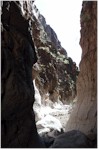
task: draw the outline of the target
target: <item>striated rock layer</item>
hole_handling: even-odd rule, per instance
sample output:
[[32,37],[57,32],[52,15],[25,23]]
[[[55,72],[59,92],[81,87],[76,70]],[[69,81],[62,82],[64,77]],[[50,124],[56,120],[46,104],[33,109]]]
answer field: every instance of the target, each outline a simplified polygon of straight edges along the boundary
[[77,99],[78,101],[73,112],[70,117],[70,119],[66,127],[66,131],[74,129],[77,129],[83,132],[91,138],[94,139],[97,133],[97,2],[95,1],[86,1],[88,2],[83,2],[83,7],[81,13],[81,35],[80,44],[82,48],[82,58],[80,64],[80,73],[78,77],[77,86]]

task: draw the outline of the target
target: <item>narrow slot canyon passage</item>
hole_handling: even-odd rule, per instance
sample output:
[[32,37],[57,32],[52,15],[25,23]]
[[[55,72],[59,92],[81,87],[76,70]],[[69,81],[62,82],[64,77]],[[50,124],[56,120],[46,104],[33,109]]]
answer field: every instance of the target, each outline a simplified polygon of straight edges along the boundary
[[[4,148],[97,148],[97,1],[85,1],[79,2],[80,8],[76,7],[79,13],[79,27],[75,25],[76,18],[69,18],[65,24],[65,21],[63,27],[67,25],[66,31],[61,27],[61,31],[67,32],[68,22],[72,20],[74,22],[71,26],[71,31],[68,32],[71,34],[66,37],[61,34],[65,41],[59,41],[63,39],[57,32],[58,26],[56,29],[51,26],[43,15],[37,7],[42,5],[43,9],[43,2],[39,5],[37,0],[33,1],[2,1],[1,4],[1,147]],[[57,7],[60,12],[62,8],[57,5],[55,14],[53,13],[54,3],[52,3],[52,12],[49,12],[54,15],[56,14],[61,18],[59,25],[61,26],[62,21],[61,14],[57,14]],[[78,50],[82,50],[81,59],[78,67],[78,62],[77,53],[79,54]],[[70,9],[76,13],[75,8],[69,8],[70,4],[68,2],[68,10],[70,13]],[[75,27],[80,34],[74,37],[76,33]],[[62,16],[69,16],[68,12]],[[64,47],[67,42],[67,51]],[[79,49],[77,45],[78,40],[78,45],[82,47]],[[71,43],[68,41],[71,36]],[[69,46],[70,44],[70,51],[72,52],[69,53]],[[48,6],[46,5],[45,13]],[[73,56],[69,54],[74,53]],[[64,6],[64,3],[60,4]],[[74,38],[74,43],[72,40]]]

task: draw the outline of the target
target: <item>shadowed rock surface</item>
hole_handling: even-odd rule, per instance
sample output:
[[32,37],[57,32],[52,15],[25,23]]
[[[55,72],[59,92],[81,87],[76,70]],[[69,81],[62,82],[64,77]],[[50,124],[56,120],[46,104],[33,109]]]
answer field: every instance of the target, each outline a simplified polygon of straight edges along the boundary
[[53,143],[51,147],[52,148],[92,148],[92,142],[86,137],[88,136],[86,136],[82,133],[80,131],[72,130],[74,131],[70,131],[62,134],[57,137],[56,138]]
[[64,133],[64,131],[62,129],[60,132],[56,130],[53,130],[48,133],[46,133],[41,136],[43,141],[44,141],[44,142],[46,146],[46,148],[49,148],[54,142],[56,137]]
[[17,148],[42,147],[44,146],[41,141],[39,136],[37,133],[35,122],[35,117],[32,106],[33,106],[34,100],[34,88],[32,82],[32,66],[37,60],[35,53],[35,49],[34,46],[29,30],[29,22],[22,16],[19,5],[17,2],[12,1],[10,2],[3,2],[1,21],[2,19],[2,45],[1,43],[2,48],[1,55],[2,59],[1,66],[1,80],[2,78],[1,91],[2,95],[1,100],[2,98],[1,107],[1,147],[4,148]]

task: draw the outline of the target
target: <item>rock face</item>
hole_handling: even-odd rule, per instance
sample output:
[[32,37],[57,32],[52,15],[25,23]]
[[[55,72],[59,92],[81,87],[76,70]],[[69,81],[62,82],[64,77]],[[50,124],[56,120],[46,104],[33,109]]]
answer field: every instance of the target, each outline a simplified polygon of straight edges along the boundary
[[83,6],[81,14],[81,35],[80,44],[82,48],[82,58],[80,64],[80,73],[78,77],[77,86],[77,97],[78,101],[75,108],[74,108],[73,112],[70,117],[70,119],[66,127],[66,131],[70,130],[75,129],[79,130],[83,132],[91,138],[95,139],[97,134],[97,2],[95,1],[86,1],[88,2],[83,2]]
[[43,143],[41,141],[39,136],[38,136],[36,127],[35,122],[35,117],[32,106],[33,106],[34,100],[34,90],[32,82],[32,68],[33,64],[37,61],[34,45],[29,29],[30,29],[29,22],[26,18],[22,15],[20,7],[20,3],[12,1],[4,1],[2,5],[2,14],[1,18],[2,22],[2,41],[1,47],[2,45],[1,54],[2,61],[1,64],[1,80],[2,78],[1,91],[2,95],[1,96],[2,101],[1,104],[1,147],[4,148],[21,148],[40,147],[44,147]]
[[58,100],[58,99],[65,103],[69,103],[76,95],[76,80],[79,72],[77,67],[75,63],[72,59],[67,56],[67,54],[66,50],[62,47],[60,42],[55,32],[50,26],[46,24],[46,20],[45,19],[41,14],[37,15],[36,14],[38,14],[37,11],[36,6],[35,5],[34,10],[33,21],[34,19],[33,26],[34,30],[33,31],[34,42],[37,48],[38,64],[41,69],[39,70],[41,70],[37,78],[36,79],[36,84],[38,87],[43,101],[46,101],[46,99],[45,95],[49,94],[49,99],[50,99],[54,102]]
[[[16,1],[2,1],[1,29],[2,33],[1,34],[1,77],[2,81],[1,86],[1,145],[2,148],[41,148],[45,147],[45,146],[42,140],[39,136],[37,132],[35,121],[35,117],[33,109],[33,105],[35,100],[34,95],[33,81],[34,77],[37,85],[40,90],[41,96],[43,100],[47,100],[48,97],[44,99],[44,95],[49,95],[49,97],[52,101],[56,101],[58,99],[65,101],[69,100],[75,97],[76,93],[75,85],[78,73],[78,70],[75,63],[68,57],[66,52],[62,47],[55,33],[51,27],[47,25],[43,17],[41,19],[39,13],[35,13],[33,3],[32,1],[26,1],[22,2]],[[96,111],[97,88],[96,83],[97,83],[96,72],[97,69],[96,64],[97,63],[96,58],[97,53],[96,52],[97,45],[96,41],[96,32],[97,34],[96,26],[97,16],[96,18],[97,2],[84,2],[81,17],[81,40],[80,42],[83,50],[81,63],[80,64],[80,72],[77,85],[77,95],[78,101],[69,121],[66,130],[76,129],[76,131],[67,132],[61,135],[56,139],[52,138],[50,140],[45,142],[48,146],[53,143],[52,148],[57,147],[57,142],[59,148],[61,143],[65,143],[65,138],[67,139],[67,143],[69,138],[71,142],[71,136],[75,135],[72,140],[74,141],[79,138],[77,145],[63,145],[61,147],[92,147],[87,137],[77,131],[79,130],[83,132],[91,138],[91,137],[95,140],[97,126]],[[37,62],[37,63],[34,67],[32,66]],[[36,48],[34,45],[35,42]],[[38,63],[37,61],[38,56]]]
[[93,146],[92,147],[92,142],[88,139],[86,135],[85,135],[81,132],[76,130],[72,130],[72,131],[67,132],[60,135],[56,137],[52,145],[51,144],[51,148],[92,148]]
[[59,40],[58,39],[57,35],[54,30],[49,26],[51,25],[47,25],[46,21],[44,17],[44,15],[43,17],[40,13],[38,19],[44,28],[45,32],[46,32],[49,39],[55,46],[57,49],[61,48],[61,44]]

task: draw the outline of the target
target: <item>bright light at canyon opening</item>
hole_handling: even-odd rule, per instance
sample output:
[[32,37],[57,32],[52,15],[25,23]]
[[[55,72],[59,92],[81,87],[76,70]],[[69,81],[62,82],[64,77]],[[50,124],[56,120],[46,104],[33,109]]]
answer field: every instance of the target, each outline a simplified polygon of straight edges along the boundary
[[47,1],[49,0],[35,0],[35,3],[41,14],[45,17],[47,24],[48,24],[53,28],[57,35],[59,40],[61,43],[62,47],[66,49],[68,56],[72,58],[75,63],[76,61],[77,66],[78,66],[81,59],[81,48],[79,44],[80,38],[80,16],[82,5],[82,0],[71,1],[61,0],[62,1],[53,0]]

